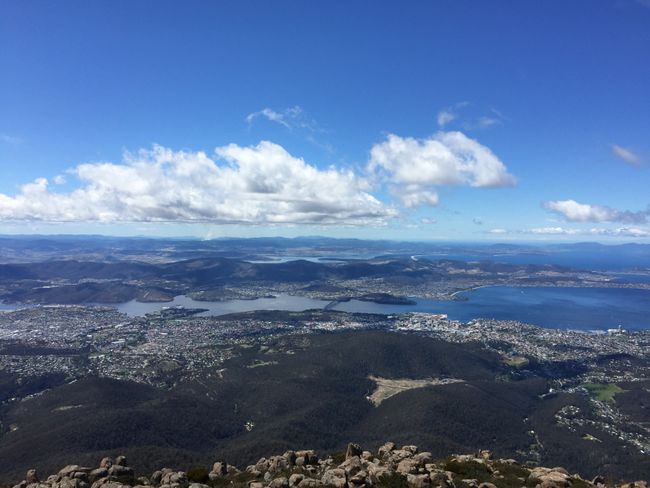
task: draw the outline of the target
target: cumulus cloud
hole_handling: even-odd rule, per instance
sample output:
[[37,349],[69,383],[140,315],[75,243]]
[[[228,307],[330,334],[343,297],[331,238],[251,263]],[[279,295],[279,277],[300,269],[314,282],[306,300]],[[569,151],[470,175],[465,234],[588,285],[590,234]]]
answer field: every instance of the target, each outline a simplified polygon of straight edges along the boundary
[[575,229],[569,229],[561,227],[542,227],[540,228],[533,228],[526,232],[534,234],[547,235],[573,235],[579,233],[579,231]]
[[636,212],[619,210],[604,206],[580,203],[572,199],[566,200],[547,201],[542,204],[545,209],[552,211],[561,215],[568,221],[579,222],[610,222],[633,223],[645,223],[650,213],[650,209]]
[[650,236],[650,231],[644,229],[633,227],[623,227],[611,229],[609,228],[602,228],[580,229],[556,227],[547,227],[543,228],[530,229],[530,233],[537,234],[568,235],[580,235],[603,236],[643,237],[647,237]]
[[616,144],[612,144],[611,147],[613,154],[628,164],[636,166],[641,164],[641,158],[635,153],[631,150],[627,148],[620,146]]
[[369,171],[382,173],[392,186],[394,194],[400,197],[405,206],[436,205],[439,200],[434,188],[438,186],[461,185],[476,187],[502,187],[516,185],[516,178],[510,173],[504,164],[490,149],[460,132],[455,131],[445,132],[441,131],[424,140],[390,134],[384,142],[374,145],[370,153]]
[[555,201],[548,201],[543,203],[543,208],[560,214],[570,221],[587,222],[602,222],[610,220],[614,218],[615,211],[611,208],[594,205],[578,203],[574,200],[559,200]]
[[487,232],[494,234],[503,234],[507,233],[536,235],[540,236],[544,235],[557,236],[599,236],[622,237],[630,237],[637,238],[650,237],[650,230],[642,228],[636,227],[602,228],[602,227],[586,229],[569,228],[558,226],[552,227],[541,227],[519,230],[509,232],[503,229],[493,229]]
[[404,207],[408,208],[412,208],[424,206],[436,206],[439,202],[439,197],[436,192],[425,189],[418,185],[407,185],[403,187],[393,187],[391,191],[399,197]]
[[216,148],[214,158],[203,152],[176,151],[158,146],[132,154],[127,153],[121,163],[104,162],[82,164],[70,171],[82,184],[73,191],[65,193],[51,191],[47,179],[41,178],[23,186],[15,197],[0,194],[0,220],[68,222],[83,221],[116,222],[153,222],[160,221],[265,224],[332,224],[357,225],[380,224],[397,215],[395,210],[383,204],[368,192],[369,187],[365,180],[352,172],[331,168],[323,170],[289,154],[284,148],[271,142],[263,141],[256,146],[244,147],[233,144]]
[[621,227],[614,229],[608,229],[598,228],[590,229],[590,234],[601,235],[617,236],[634,237],[650,237],[650,230],[636,227]]

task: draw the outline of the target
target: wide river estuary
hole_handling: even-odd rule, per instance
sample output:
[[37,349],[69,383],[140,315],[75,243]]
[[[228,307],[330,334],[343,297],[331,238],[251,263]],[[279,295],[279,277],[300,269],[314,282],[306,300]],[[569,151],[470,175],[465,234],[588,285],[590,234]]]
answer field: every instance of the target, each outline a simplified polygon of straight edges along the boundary
[[520,321],[548,328],[591,330],[602,330],[621,326],[627,329],[650,329],[650,291],[646,290],[606,288],[570,288],[538,287],[524,288],[495,286],[481,288],[459,294],[460,300],[437,300],[414,298],[416,305],[390,305],[354,300],[342,303],[281,294],[274,298],[263,298],[251,300],[230,300],[218,302],[195,301],[185,296],[177,296],[173,302],[159,303],[141,303],[133,301],[117,305],[119,310],[131,316],[138,316],[172,306],[209,309],[203,316],[215,316],[238,312],[261,310],[277,310],[298,311],[328,308],[341,311],[386,314],[395,314],[407,312],[423,312],[448,314],[449,318],[465,322],[477,318],[490,318]]

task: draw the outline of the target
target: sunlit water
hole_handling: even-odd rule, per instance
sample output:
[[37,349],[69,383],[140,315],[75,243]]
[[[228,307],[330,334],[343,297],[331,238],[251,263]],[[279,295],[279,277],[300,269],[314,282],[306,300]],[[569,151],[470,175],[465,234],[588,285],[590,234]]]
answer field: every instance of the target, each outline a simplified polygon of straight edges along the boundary
[[188,308],[194,308],[209,309],[198,316],[215,316],[233,313],[260,310],[273,310],[302,311],[310,309],[321,309],[331,302],[323,300],[319,300],[283,294],[279,294],[274,298],[263,298],[248,300],[205,301],[197,301],[183,295],[175,297],[172,302],[158,303],[141,303],[134,300],[116,306],[118,310],[132,316],[139,316],[160,310],[166,307],[182,306]]
[[178,305],[190,308],[203,308],[209,310],[200,315],[211,316],[258,310],[278,310],[297,311],[326,308],[349,312],[392,314],[408,312],[446,313],[449,318],[465,322],[477,318],[492,318],[506,320],[516,320],[550,328],[563,328],[589,330],[613,328],[619,325],[631,329],[641,329],[650,328],[650,291],[629,289],[535,287],[531,288],[501,287],[486,287],[458,295],[462,300],[446,301],[415,298],[416,305],[401,305],[379,304],[356,300],[342,303],[281,294],[274,298],[263,298],[252,300],[231,300],[220,302],[208,302],[196,301],[184,296],[177,296],[172,303],[141,303],[132,301],[116,306],[119,310],[131,316],[137,316]]
[[[460,300],[437,300],[414,298],[417,303],[413,305],[380,304],[356,300],[345,302],[334,302],[284,294],[280,294],[273,298],[262,298],[251,300],[230,300],[218,302],[197,301],[183,295],[177,296],[172,302],[158,303],[141,303],[134,300],[112,306],[132,317],[140,316],[174,306],[208,309],[198,316],[217,316],[234,313],[261,310],[303,311],[310,309],[325,309],[359,313],[396,314],[410,312],[446,313],[450,318],[464,322],[478,318],[491,318],[503,320],[515,320],[549,328],[560,328],[584,330],[602,330],[621,326],[627,329],[650,329],[650,290],[603,288],[568,288],[540,287],[522,288],[502,286],[482,288],[459,294]],[[25,305],[0,303],[0,310],[12,310],[29,307]]]

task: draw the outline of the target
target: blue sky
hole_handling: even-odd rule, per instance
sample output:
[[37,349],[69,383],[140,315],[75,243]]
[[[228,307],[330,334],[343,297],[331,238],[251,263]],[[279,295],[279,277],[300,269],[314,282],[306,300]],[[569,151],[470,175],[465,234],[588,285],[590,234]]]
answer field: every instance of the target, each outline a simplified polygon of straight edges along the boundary
[[644,0],[545,2],[522,1],[290,2],[0,1],[0,233],[87,233],[218,236],[315,234],[375,238],[470,240],[650,240],[650,2]]

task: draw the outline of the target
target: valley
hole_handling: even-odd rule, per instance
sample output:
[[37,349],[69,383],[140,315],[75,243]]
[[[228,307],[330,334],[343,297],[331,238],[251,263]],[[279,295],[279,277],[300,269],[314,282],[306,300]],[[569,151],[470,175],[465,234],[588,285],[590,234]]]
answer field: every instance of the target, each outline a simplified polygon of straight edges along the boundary
[[[125,453],[136,470],[146,471],[168,463],[188,469],[219,455],[243,465],[270,451],[306,446],[330,453],[340,451],[351,438],[375,448],[389,438],[399,443],[417,443],[436,456],[485,448],[524,463],[548,463],[581,472],[598,472],[616,479],[626,476],[645,477],[649,470],[650,434],[647,407],[650,403],[650,330],[644,327],[644,311],[627,305],[645,303],[633,294],[646,294],[647,281],[627,281],[604,270],[581,270],[550,264],[514,264],[390,256],[334,259],[290,260],[273,263],[214,256],[178,260],[178,245],[164,260],[134,259],[117,261],[105,248],[93,252],[93,261],[73,260],[67,248],[46,261],[0,264],[0,295],[8,310],[0,311],[0,460],[0,480],[18,476],[32,465],[51,470],[65,460],[87,465],[97,458]],[[498,318],[500,303],[522,315],[520,319]],[[563,326],[562,317],[583,320],[584,327]],[[527,322],[541,314],[550,318],[542,327]],[[609,327],[628,321],[640,327]],[[443,303],[450,313],[433,313]],[[423,295],[447,300],[427,302]]]

